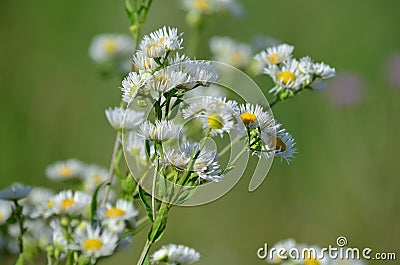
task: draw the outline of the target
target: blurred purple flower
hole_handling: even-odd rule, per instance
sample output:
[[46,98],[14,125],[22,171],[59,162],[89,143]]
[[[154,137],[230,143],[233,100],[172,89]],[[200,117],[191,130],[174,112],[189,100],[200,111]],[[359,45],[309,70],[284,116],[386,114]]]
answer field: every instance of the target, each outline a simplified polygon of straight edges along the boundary
[[389,57],[385,65],[385,72],[387,76],[386,77],[391,86],[391,87],[395,88],[400,89],[400,52],[397,52]]
[[348,72],[342,73],[338,73],[336,77],[332,79],[328,87],[327,92],[328,98],[331,103],[339,107],[350,107],[355,106],[361,103],[363,99],[363,95],[365,91],[365,82],[362,76],[352,73]]

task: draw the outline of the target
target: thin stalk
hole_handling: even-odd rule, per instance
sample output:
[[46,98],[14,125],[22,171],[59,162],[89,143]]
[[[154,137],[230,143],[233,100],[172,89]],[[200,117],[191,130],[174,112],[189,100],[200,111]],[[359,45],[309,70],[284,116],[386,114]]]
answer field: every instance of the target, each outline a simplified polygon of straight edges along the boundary
[[138,262],[137,265],[142,265],[144,262],[149,251],[152,244],[149,240],[147,240],[145,245],[143,249]]
[[234,140],[225,147],[218,155],[218,156],[222,156],[223,155],[229,150],[230,150],[231,147],[239,141],[241,137],[239,136],[237,136]]
[[243,148],[233,160],[230,165],[231,166],[233,166],[246,151],[247,153],[247,149],[245,148]]
[[108,173],[108,178],[107,178],[105,194],[103,199],[102,204],[105,204],[106,200],[107,201],[111,187],[114,177],[113,170],[114,172],[114,163],[116,156],[118,152],[119,144],[121,133],[122,132],[118,131],[115,141],[112,155]]

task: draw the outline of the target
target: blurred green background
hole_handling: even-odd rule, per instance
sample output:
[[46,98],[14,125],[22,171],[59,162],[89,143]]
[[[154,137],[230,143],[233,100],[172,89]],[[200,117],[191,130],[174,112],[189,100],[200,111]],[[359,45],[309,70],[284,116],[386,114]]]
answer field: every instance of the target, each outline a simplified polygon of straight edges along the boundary
[[[400,48],[399,17],[400,2],[396,0],[375,1],[371,0],[304,1],[290,0],[271,1],[247,0],[242,2],[246,13],[242,19],[219,17],[210,22],[200,45],[201,50],[197,58],[209,58],[208,38],[213,35],[227,35],[247,43],[255,34],[266,34],[296,46],[295,55],[299,57],[308,54],[318,61],[323,60],[335,67],[339,72],[348,70],[364,76],[367,85],[362,103],[356,107],[343,109],[332,106],[324,93],[305,93],[276,107],[273,114],[287,127],[297,141],[299,153],[290,166],[276,160],[263,186],[252,193],[247,192],[248,179],[244,178],[229,194],[210,204],[199,207],[175,208],[170,216],[166,233],[160,244],[175,243],[187,244],[202,253],[200,264],[266,264],[257,258],[256,251],[266,242],[270,244],[291,237],[300,242],[325,246],[334,245],[338,236],[343,235],[348,238],[350,246],[369,247],[377,251],[396,251],[399,260],[400,234],[400,173],[399,153],[400,145],[400,90],[390,89],[385,76],[384,62],[389,55]],[[49,1],[23,1],[1,0],[0,5],[0,188],[17,181],[33,185],[55,186],[44,177],[44,168],[51,162],[72,157],[88,162],[107,166],[113,144],[114,132],[107,123],[103,110],[119,103],[119,78],[104,79],[98,74],[96,66],[88,57],[88,47],[93,36],[100,33],[112,32],[127,33],[128,23],[125,13],[123,1],[89,0]],[[183,11],[179,7],[179,1],[155,0],[144,28],[145,33],[165,25],[176,26],[190,38]],[[144,243],[144,233],[126,250],[100,264],[134,264],[132,257],[137,257]],[[256,79],[260,86],[269,88],[271,84],[266,77]],[[399,264],[386,261],[369,264]]]

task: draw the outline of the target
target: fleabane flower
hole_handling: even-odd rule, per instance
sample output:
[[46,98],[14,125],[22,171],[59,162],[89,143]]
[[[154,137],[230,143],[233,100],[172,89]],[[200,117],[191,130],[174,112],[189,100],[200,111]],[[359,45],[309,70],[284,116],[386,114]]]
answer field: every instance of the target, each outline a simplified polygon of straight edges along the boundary
[[137,96],[144,83],[139,74],[135,72],[131,72],[123,79],[122,83],[121,92],[123,93],[122,98],[124,102],[129,103]]
[[91,193],[95,190],[97,186],[106,181],[107,177],[108,177],[108,173],[107,169],[104,168],[96,165],[88,165],[84,170],[83,172],[84,190]]
[[235,116],[237,107],[237,103],[233,101],[227,100],[225,98],[213,97],[203,97],[200,102],[195,103],[191,105],[187,108],[182,111],[182,114],[185,119],[189,119],[193,117],[198,119],[202,122],[202,126],[205,131],[210,131],[212,136],[219,135],[222,137],[225,132],[229,133],[232,128],[234,127],[236,120]]
[[11,215],[12,211],[12,206],[11,202],[5,201],[0,200],[0,225],[5,224],[7,220]]
[[95,37],[92,42],[89,51],[90,57],[95,61],[99,63],[103,63],[114,60],[119,59],[124,59],[125,57],[129,57],[132,52],[134,48],[134,42],[132,38],[128,36],[124,35],[112,34],[103,34]]
[[119,199],[116,203],[115,205],[110,205],[112,204],[108,203],[100,208],[98,210],[97,214],[100,220],[104,221],[111,220],[119,220],[128,221],[132,222],[137,215],[138,215],[138,211],[137,211],[132,203],[128,201],[121,199]]
[[46,174],[49,179],[57,181],[62,181],[77,178],[82,174],[82,171],[84,167],[83,163],[78,160],[74,159],[68,159],[70,160],[56,162],[53,164],[49,165],[46,169]]
[[260,138],[266,143],[267,143],[269,151],[273,151],[273,154],[281,158],[281,160],[285,159],[288,164],[294,156],[298,149],[295,146],[295,142],[292,136],[288,133],[286,129],[282,128],[278,123],[275,135],[270,133],[272,132],[267,130],[262,131]]
[[239,115],[240,119],[246,128],[262,128],[266,126],[272,122],[272,118],[270,114],[264,111],[264,110],[261,106],[248,103],[244,104],[239,105]]
[[154,60],[154,59],[147,56],[146,53],[141,50],[139,50],[135,52],[133,56],[133,62],[135,67],[139,70],[150,72],[156,69],[158,65]]
[[246,66],[249,62],[251,58],[251,49],[249,45],[243,43],[239,43],[235,41],[228,37],[213,37],[210,41],[210,49],[215,59],[215,60],[231,65],[235,67],[241,67]]
[[163,120],[161,121],[156,121],[154,125],[150,121],[146,121],[140,125],[139,129],[138,134],[145,139],[155,142],[164,142],[177,137],[182,127],[181,125],[178,125],[171,121]]
[[188,90],[192,89],[198,86],[208,86],[212,84],[217,82],[220,78],[219,72],[217,70],[210,62],[197,60],[186,61],[177,65],[181,68],[183,72],[188,74],[190,78],[190,82],[185,85],[185,89]]
[[159,250],[155,252],[151,255],[151,263],[154,264],[162,263],[177,264],[183,265],[192,264],[199,261],[200,257],[199,253],[193,249],[186,246],[180,245],[170,244],[163,247]]
[[27,197],[31,191],[32,188],[30,186],[16,185],[12,185],[11,187],[1,190],[0,191],[0,200],[16,201]]
[[56,195],[50,200],[46,203],[48,207],[52,209],[53,214],[63,214],[76,215],[81,214],[82,210],[90,204],[91,198],[88,194],[78,191],[74,192],[70,190],[62,191]]
[[307,77],[299,71],[298,65],[298,61],[294,59],[289,59],[284,62],[278,66],[277,65],[273,65],[269,67],[264,69],[264,73],[270,75],[276,85],[270,90],[270,93],[274,93],[276,94],[282,91],[287,91],[291,93],[299,89],[303,86],[303,82],[305,81]]
[[177,28],[164,27],[160,29],[149,34],[144,36],[140,44],[140,50],[144,52],[147,57],[152,58],[160,58],[164,57],[167,51],[172,51],[179,50],[181,47],[182,39],[180,38],[182,34],[178,34]]
[[286,44],[280,44],[280,45],[269,47],[266,50],[262,51],[255,56],[256,61],[258,61],[263,67],[267,66],[276,65],[281,63],[290,58],[291,58],[294,48],[293,46]]
[[190,79],[189,75],[183,72],[179,71],[177,71],[175,67],[168,67],[155,72],[151,79],[147,82],[147,88],[151,90],[164,93],[169,91],[172,89],[184,84],[188,83]]
[[191,14],[199,16],[202,15],[210,15],[222,13],[228,13],[236,17],[240,17],[243,13],[243,8],[237,1],[233,0],[182,0],[182,4],[183,8]]
[[103,230],[99,227],[95,228],[90,225],[86,225],[86,227],[83,231],[79,231],[74,234],[73,237],[77,245],[77,250],[81,251],[85,256],[92,259],[92,262],[101,257],[108,256],[113,254],[118,242],[118,236],[115,234],[107,230]]
[[219,164],[217,152],[206,147],[203,147],[200,151],[200,146],[198,143],[186,142],[185,144],[181,145],[179,149],[175,149],[167,151],[165,153],[166,162],[174,167],[178,170],[183,171],[187,169],[191,160],[195,158],[194,156],[198,153],[197,157],[193,165],[193,171],[197,174],[199,178],[209,181],[218,182],[223,178],[222,171]]
[[178,29],[176,28],[172,28],[164,26],[164,27],[157,30],[151,33],[150,32],[150,37],[155,40],[163,44],[163,45],[166,50],[175,51],[180,49],[183,41],[184,40],[180,37],[184,34],[182,33],[178,33]]
[[322,81],[333,77],[337,74],[336,73],[335,69],[324,63],[314,63],[312,59],[308,56],[301,58],[298,65],[299,71],[305,75],[306,77],[307,83],[310,84],[311,88],[315,89],[323,87],[322,86]]
[[110,108],[105,111],[106,116],[110,124],[114,129],[119,130],[125,129],[127,130],[131,130],[135,128],[141,123],[143,122],[144,118],[144,113],[135,111],[136,110],[122,108],[120,107],[113,107],[115,108]]

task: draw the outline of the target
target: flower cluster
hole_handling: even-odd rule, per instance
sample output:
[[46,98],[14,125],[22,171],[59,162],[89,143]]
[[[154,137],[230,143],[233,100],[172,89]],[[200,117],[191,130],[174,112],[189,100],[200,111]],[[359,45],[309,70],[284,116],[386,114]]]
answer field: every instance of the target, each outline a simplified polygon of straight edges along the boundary
[[276,85],[269,91],[277,96],[282,100],[299,92],[305,89],[321,89],[326,87],[324,80],[331,78],[335,76],[335,69],[324,63],[314,63],[312,59],[308,56],[302,58],[298,60],[292,57],[294,47],[287,44],[280,44],[280,45],[268,48],[255,56],[255,58],[263,68],[263,73],[269,75]]

